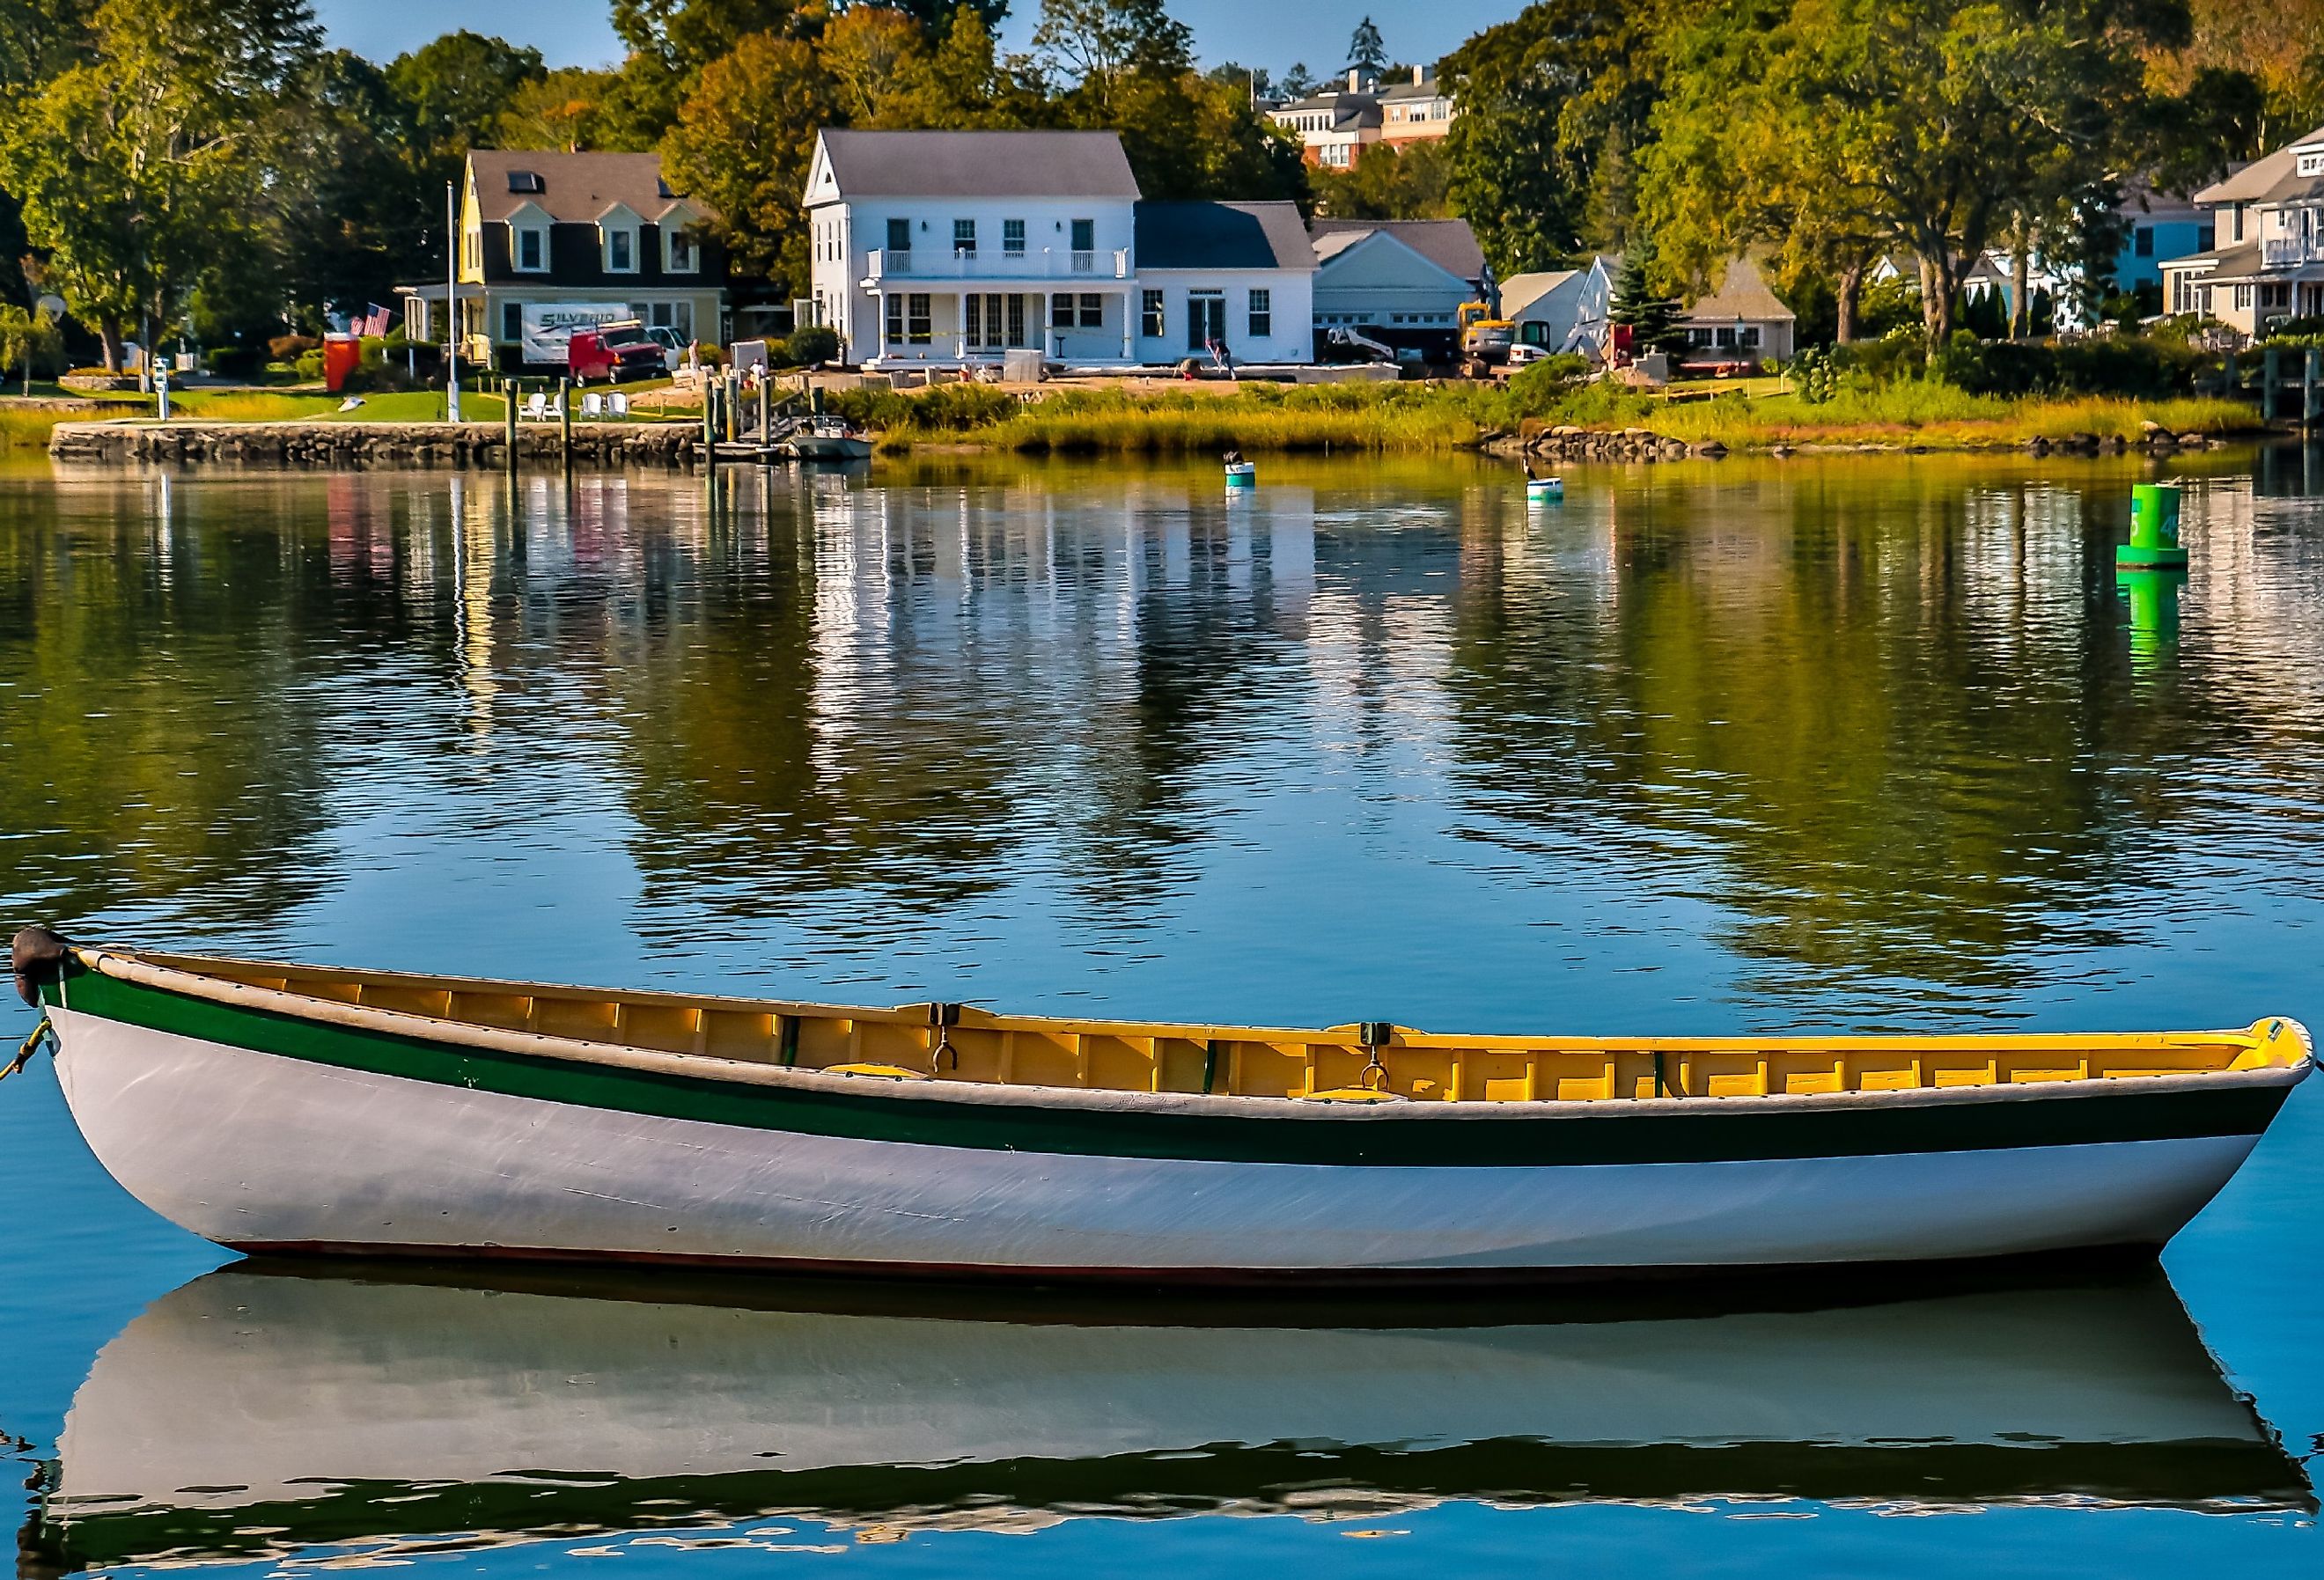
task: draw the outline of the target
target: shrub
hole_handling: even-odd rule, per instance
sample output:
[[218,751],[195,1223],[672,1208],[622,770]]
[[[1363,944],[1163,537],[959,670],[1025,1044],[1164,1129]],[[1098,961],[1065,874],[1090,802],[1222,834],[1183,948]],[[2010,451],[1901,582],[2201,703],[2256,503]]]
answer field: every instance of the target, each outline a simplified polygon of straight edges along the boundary
[[297,334],[289,334],[270,338],[265,345],[270,361],[295,363],[306,353],[319,350],[320,341],[316,337]]
[[840,341],[835,329],[824,325],[807,325],[796,329],[781,344],[781,354],[788,364],[794,366],[811,366],[835,360],[839,354]]
[[210,372],[219,376],[235,379],[248,379],[260,370],[263,348],[257,346],[232,345],[215,348],[208,353],[205,359]]

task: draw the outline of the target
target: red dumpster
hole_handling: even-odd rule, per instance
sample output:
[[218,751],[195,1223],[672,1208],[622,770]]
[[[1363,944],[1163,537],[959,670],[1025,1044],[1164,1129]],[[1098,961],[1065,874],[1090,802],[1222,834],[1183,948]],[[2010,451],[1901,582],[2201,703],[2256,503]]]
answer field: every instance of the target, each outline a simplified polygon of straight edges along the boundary
[[323,347],[323,368],[327,391],[337,393],[342,391],[347,379],[359,367],[361,357],[361,341],[356,336],[331,334],[325,337]]

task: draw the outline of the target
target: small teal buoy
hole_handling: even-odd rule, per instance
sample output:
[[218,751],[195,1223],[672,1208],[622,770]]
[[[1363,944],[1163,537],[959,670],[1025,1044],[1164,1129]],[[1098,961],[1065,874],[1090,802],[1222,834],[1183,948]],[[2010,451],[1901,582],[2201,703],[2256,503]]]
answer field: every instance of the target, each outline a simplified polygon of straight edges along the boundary
[[2179,542],[2181,491],[2175,485],[2142,483],[2134,485],[2131,510],[2131,541],[2116,547],[2117,567],[2135,569],[2183,569],[2189,563],[2188,552]]
[[1226,486],[1230,489],[1250,488],[1255,486],[1256,470],[1254,463],[1246,460],[1229,463],[1224,467]]
[[1542,504],[1562,502],[1563,495],[1563,479],[1559,476],[1528,477],[1526,483],[1526,497],[1528,504]]

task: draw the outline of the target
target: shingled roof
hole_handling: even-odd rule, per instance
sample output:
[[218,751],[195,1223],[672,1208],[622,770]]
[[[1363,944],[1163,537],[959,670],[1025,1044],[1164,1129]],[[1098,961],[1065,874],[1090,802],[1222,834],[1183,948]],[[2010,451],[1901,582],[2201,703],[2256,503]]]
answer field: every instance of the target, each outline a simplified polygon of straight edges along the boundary
[[2218,182],[2193,194],[2193,202],[2204,205],[2286,202],[2324,195],[2324,177],[2301,176],[2298,172],[2298,151],[2315,148],[2324,142],[2324,126],[2240,168]]
[[820,134],[839,192],[843,198],[955,196],[982,198],[1137,199],[1139,191],[1117,134],[1108,131],[867,131],[828,129]]
[[1755,263],[1739,256],[1728,263],[1720,288],[1687,306],[1683,319],[1700,321],[1742,319],[1748,321],[1791,321],[1797,316],[1766,284]]
[[1271,200],[1252,202],[1142,201],[1135,208],[1136,256],[1139,272],[1156,269],[1314,269],[1316,258],[1294,202]]
[[1464,219],[1390,221],[1318,218],[1308,226],[1319,258],[1329,259],[1370,234],[1387,234],[1458,279],[1480,282],[1486,272],[1486,263],[1471,225]]
[[659,156],[653,153],[496,150],[475,150],[468,155],[481,217],[487,222],[503,222],[528,202],[558,222],[594,224],[618,203],[649,222],[656,221],[681,203],[694,215],[708,217],[714,212],[706,205],[674,195],[664,184]]

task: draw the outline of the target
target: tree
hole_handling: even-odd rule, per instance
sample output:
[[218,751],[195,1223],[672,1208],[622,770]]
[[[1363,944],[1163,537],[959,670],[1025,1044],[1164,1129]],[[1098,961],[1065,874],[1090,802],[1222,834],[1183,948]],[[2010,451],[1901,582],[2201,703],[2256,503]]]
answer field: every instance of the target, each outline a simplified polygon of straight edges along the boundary
[[1626,255],[1609,310],[1610,322],[1631,328],[1633,346],[1640,350],[1671,348],[1675,341],[1680,309],[1678,303],[1655,289],[1652,264],[1645,246],[1637,245]]
[[611,21],[630,53],[596,111],[600,134],[621,146],[650,147],[678,118],[679,107],[695,90],[702,71],[735,51],[744,38],[761,33],[809,41],[818,34],[832,8],[823,0],[613,0]]
[[60,328],[50,314],[8,304],[0,306],[0,373],[13,366],[21,368],[23,394],[30,396],[32,381],[39,366],[55,371],[64,348]]
[[1132,71],[1117,83],[1110,111],[1100,113],[1092,100],[1077,92],[1059,106],[1071,125],[1117,130],[1142,194],[1152,199],[1221,199],[1305,200],[1308,195],[1306,171],[1298,140],[1256,110],[1240,86],[1213,80],[1189,69]]
[[1452,162],[1441,139],[1411,143],[1399,150],[1385,145],[1373,148],[1344,173],[1322,169],[1312,173],[1319,213],[1335,218],[1389,219],[1426,219],[1448,217],[1451,214],[1448,194]]
[[168,316],[173,297],[262,209],[266,188],[280,173],[278,103],[319,52],[320,32],[304,0],[102,0],[89,15],[87,57],[24,97],[0,125],[0,175],[22,201],[25,230],[33,245],[49,252],[51,274],[75,311],[97,326],[108,367],[118,368],[125,324]]
[[1350,42],[1348,65],[1360,72],[1364,79],[1377,79],[1387,66],[1387,53],[1382,34],[1370,17],[1366,14],[1355,29]]
[[1629,151],[1641,145],[1658,87],[1655,70],[1659,8],[1609,0],[1539,0],[1513,19],[1474,36],[1441,64],[1440,74],[1462,107],[1445,139],[1452,164],[1450,201],[1475,227],[1488,258],[1500,275],[1549,267],[1589,247],[1615,248],[1626,242],[1632,221],[1624,179]]
[[928,51],[923,27],[905,12],[881,5],[852,6],[826,29],[820,44],[820,60],[830,78],[843,114],[851,125],[868,127],[910,123],[915,119],[909,101],[927,79]]
[[1102,115],[1109,111],[1117,84],[1132,71],[1175,73],[1190,69],[1194,59],[1191,32],[1168,15],[1162,0],[1042,0],[1042,19],[1031,37],[1038,55],[1058,78],[1068,81]]
[[1303,62],[1295,62],[1278,79],[1277,89],[1284,99],[1292,100],[1305,97],[1314,91],[1317,83],[1308,67]]
[[670,184],[715,208],[717,229],[737,266],[798,286],[809,274],[807,234],[798,206],[817,131],[843,121],[834,85],[811,42],[763,32],[743,38],[732,52],[706,67],[660,146]]
[[500,147],[576,152],[589,150],[643,151],[631,124],[606,113],[618,80],[614,72],[567,66],[521,85],[507,102],[493,128],[493,140]]
[[441,165],[456,166],[470,149],[490,139],[509,103],[527,86],[540,82],[547,74],[540,51],[464,30],[442,35],[416,51],[399,56],[385,69],[385,79],[404,103],[417,149]]
[[2184,34],[2186,14],[2181,0],[2141,0],[2105,6],[2090,0],[1715,0],[1671,32],[1667,94],[1652,116],[1656,143],[1643,162],[1645,197],[1668,263],[1701,264],[1756,239],[1779,240],[1795,258],[1804,249],[1825,249],[1835,264],[1859,264],[1881,252],[1909,252],[1920,260],[1924,333],[1932,349],[1948,341],[1963,275],[1987,247],[2014,228],[2029,237],[2071,229],[2073,216],[2109,199],[2112,171],[2142,151],[2132,134],[2142,70],[2132,42]]
[[1267,101],[1276,97],[1277,88],[1264,67],[1246,67],[1238,62],[1228,61],[1212,69],[1207,74],[1212,80],[1228,84],[1243,92],[1252,103]]

